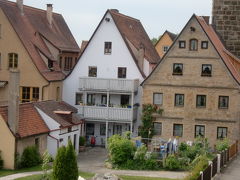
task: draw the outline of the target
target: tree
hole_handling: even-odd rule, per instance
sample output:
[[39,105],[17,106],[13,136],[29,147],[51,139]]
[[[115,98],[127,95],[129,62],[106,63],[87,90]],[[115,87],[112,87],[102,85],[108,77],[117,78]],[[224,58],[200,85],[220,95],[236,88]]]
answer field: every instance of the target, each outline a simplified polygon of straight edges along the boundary
[[155,45],[156,45],[156,44],[158,40],[158,38],[153,37],[151,40],[152,44]]
[[58,149],[57,153],[53,166],[53,178],[56,180],[63,180],[67,179],[66,176],[67,178],[66,172],[65,170],[67,165],[66,164],[66,148],[67,147],[63,146]]
[[78,178],[78,171],[77,160],[75,151],[71,141],[69,139],[68,145],[66,149],[66,156],[67,164],[68,164],[66,168],[66,172],[68,172],[68,180],[77,180]]

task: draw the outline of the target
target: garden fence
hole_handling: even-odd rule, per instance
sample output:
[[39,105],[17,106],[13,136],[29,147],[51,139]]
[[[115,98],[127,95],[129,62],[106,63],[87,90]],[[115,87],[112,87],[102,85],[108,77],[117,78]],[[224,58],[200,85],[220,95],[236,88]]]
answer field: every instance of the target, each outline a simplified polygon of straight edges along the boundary
[[209,166],[203,171],[201,171],[199,177],[198,176],[197,180],[210,180],[218,173],[220,173],[230,160],[237,155],[238,151],[238,141],[237,141],[227,149],[221,153],[216,156],[213,160],[209,162]]

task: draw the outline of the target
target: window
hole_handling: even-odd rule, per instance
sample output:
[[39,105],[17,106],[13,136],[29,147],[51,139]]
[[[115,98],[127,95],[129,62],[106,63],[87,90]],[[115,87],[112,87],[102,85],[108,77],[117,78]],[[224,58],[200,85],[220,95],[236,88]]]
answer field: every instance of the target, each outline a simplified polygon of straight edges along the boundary
[[39,138],[35,138],[35,145],[37,148],[38,150],[39,148]]
[[100,134],[101,136],[105,136],[106,134],[106,124],[100,124]]
[[162,133],[162,123],[161,123],[157,122],[159,123],[154,123],[154,134],[157,135],[161,135]]
[[20,89],[21,101],[22,103],[34,101],[38,101],[39,99],[39,88],[37,87],[21,87]]
[[229,96],[219,96],[219,101],[218,105],[219,103],[219,108],[222,109],[227,109],[229,105]]
[[196,39],[192,39],[190,40],[189,49],[191,51],[197,51],[198,49],[198,41]]
[[121,95],[121,100],[120,101],[122,102],[120,102],[122,106],[125,106],[129,104],[129,102],[130,96],[128,95]]
[[87,105],[90,106],[95,105],[95,94],[87,94]]
[[118,67],[118,78],[126,78],[127,67],[126,69],[126,67]]
[[166,53],[168,51],[169,47],[170,46],[163,46],[163,52]]
[[53,68],[53,61],[49,59],[48,60],[48,68],[51,69]]
[[173,127],[173,136],[175,136],[182,137],[183,135],[183,125],[181,124],[174,124]]
[[201,75],[204,76],[211,76],[212,74],[212,65],[208,64],[203,64],[202,67],[202,71]]
[[88,77],[97,77],[97,67],[91,66],[89,66]]
[[89,136],[90,135],[94,135],[94,124],[90,123],[87,123],[86,126],[86,135]]
[[62,56],[60,56],[59,61],[59,67],[62,68]]
[[153,93],[153,104],[158,105],[162,105],[163,103],[163,94],[161,93]]
[[199,107],[206,107],[206,95],[197,95],[196,102],[196,106]]
[[173,66],[173,75],[183,75],[183,64],[179,63],[174,63]]
[[183,48],[182,49],[186,48],[186,41],[179,41],[179,48]]
[[14,53],[10,53],[8,54],[9,62],[9,68],[17,68],[18,66],[18,54]]
[[72,69],[72,57],[65,57],[64,68],[65,71],[68,71]]
[[75,105],[81,105],[79,104],[83,103],[83,94],[81,93],[76,93],[75,98]]
[[205,126],[203,125],[196,125],[195,128],[195,137],[204,137],[205,135]]
[[77,146],[76,145],[77,140],[76,142],[77,138],[77,134],[74,134],[74,142],[73,143],[75,151]]
[[107,105],[107,95],[102,95],[101,100],[101,104],[103,105]]
[[112,50],[112,42],[105,42],[104,49],[104,54],[111,54]]
[[204,49],[208,49],[208,41],[202,41],[201,44],[201,48]]
[[184,106],[184,94],[175,94],[175,106]]
[[117,134],[121,135],[122,133],[122,125],[118,125],[114,124],[113,127],[113,134]]
[[227,134],[228,128],[226,127],[217,127],[217,139],[222,139],[227,138]]

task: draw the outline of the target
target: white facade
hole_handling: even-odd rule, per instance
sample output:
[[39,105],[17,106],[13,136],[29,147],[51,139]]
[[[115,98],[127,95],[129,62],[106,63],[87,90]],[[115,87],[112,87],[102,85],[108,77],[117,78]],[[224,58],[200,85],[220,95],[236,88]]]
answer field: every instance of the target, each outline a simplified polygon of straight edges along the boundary
[[79,149],[79,138],[81,129],[81,125],[75,125],[71,127],[71,130],[67,128],[63,128],[59,127],[62,126],[41,110],[38,108],[36,108],[39,113],[46,124],[50,130],[50,132],[47,139],[47,149],[50,155],[54,157],[55,157],[57,153],[57,149],[62,146],[67,146],[68,141],[70,138],[72,142],[76,152],[78,155]]
[[[144,79],[121,35],[112,18],[110,13],[107,13],[103,20],[96,31],[72,72],[63,82],[63,100],[71,105],[76,107],[85,119],[87,126],[87,137],[89,140],[91,136],[95,136],[97,145],[103,145],[103,138],[113,135],[113,126],[120,129],[118,125],[121,125],[122,132],[129,130],[133,130],[137,134],[137,110],[140,103],[141,92],[140,88],[140,84]],[[104,42],[112,42],[111,54],[104,54]],[[127,69],[126,74],[126,78],[118,78],[118,67],[124,67]],[[97,77],[88,77],[89,69],[90,66],[97,67]],[[149,62],[144,62],[144,72],[148,75],[150,72]],[[107,128],[104,135],[100,135],[100,124],[105,124]],[[129,96],[128,105],[126,108],[123,104],[124,95]],[[88,128],[88,124],[94,124],[94,133],[89,133]],[[80,103],[76,102],[76,93],[82,94],[82,99]],[[89,94],[93,94],[94,102],[90,105],[88,102]],[[103,97],[107,97],[107,102],[103,103]],[[107,17],[111,20],[106,21]]]

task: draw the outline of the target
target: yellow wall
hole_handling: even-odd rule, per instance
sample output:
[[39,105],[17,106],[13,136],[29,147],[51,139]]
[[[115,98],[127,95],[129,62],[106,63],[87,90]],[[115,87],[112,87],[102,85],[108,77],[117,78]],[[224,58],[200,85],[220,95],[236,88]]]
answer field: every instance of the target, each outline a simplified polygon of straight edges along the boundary
[[167,33],[164,33],[160,40],[158,42],[155,46],[155,48],[161,58],[162,58],[165,53],[164,54],[163,47],[166,46],[170,47],[171,46],[173,42],[172,40]]
[[6,123],[0,115],[0,147],[1,155],[4,161],[4,168],[7,169],[14,169],[14,165],[15,149],[15,138],[9,129]]

